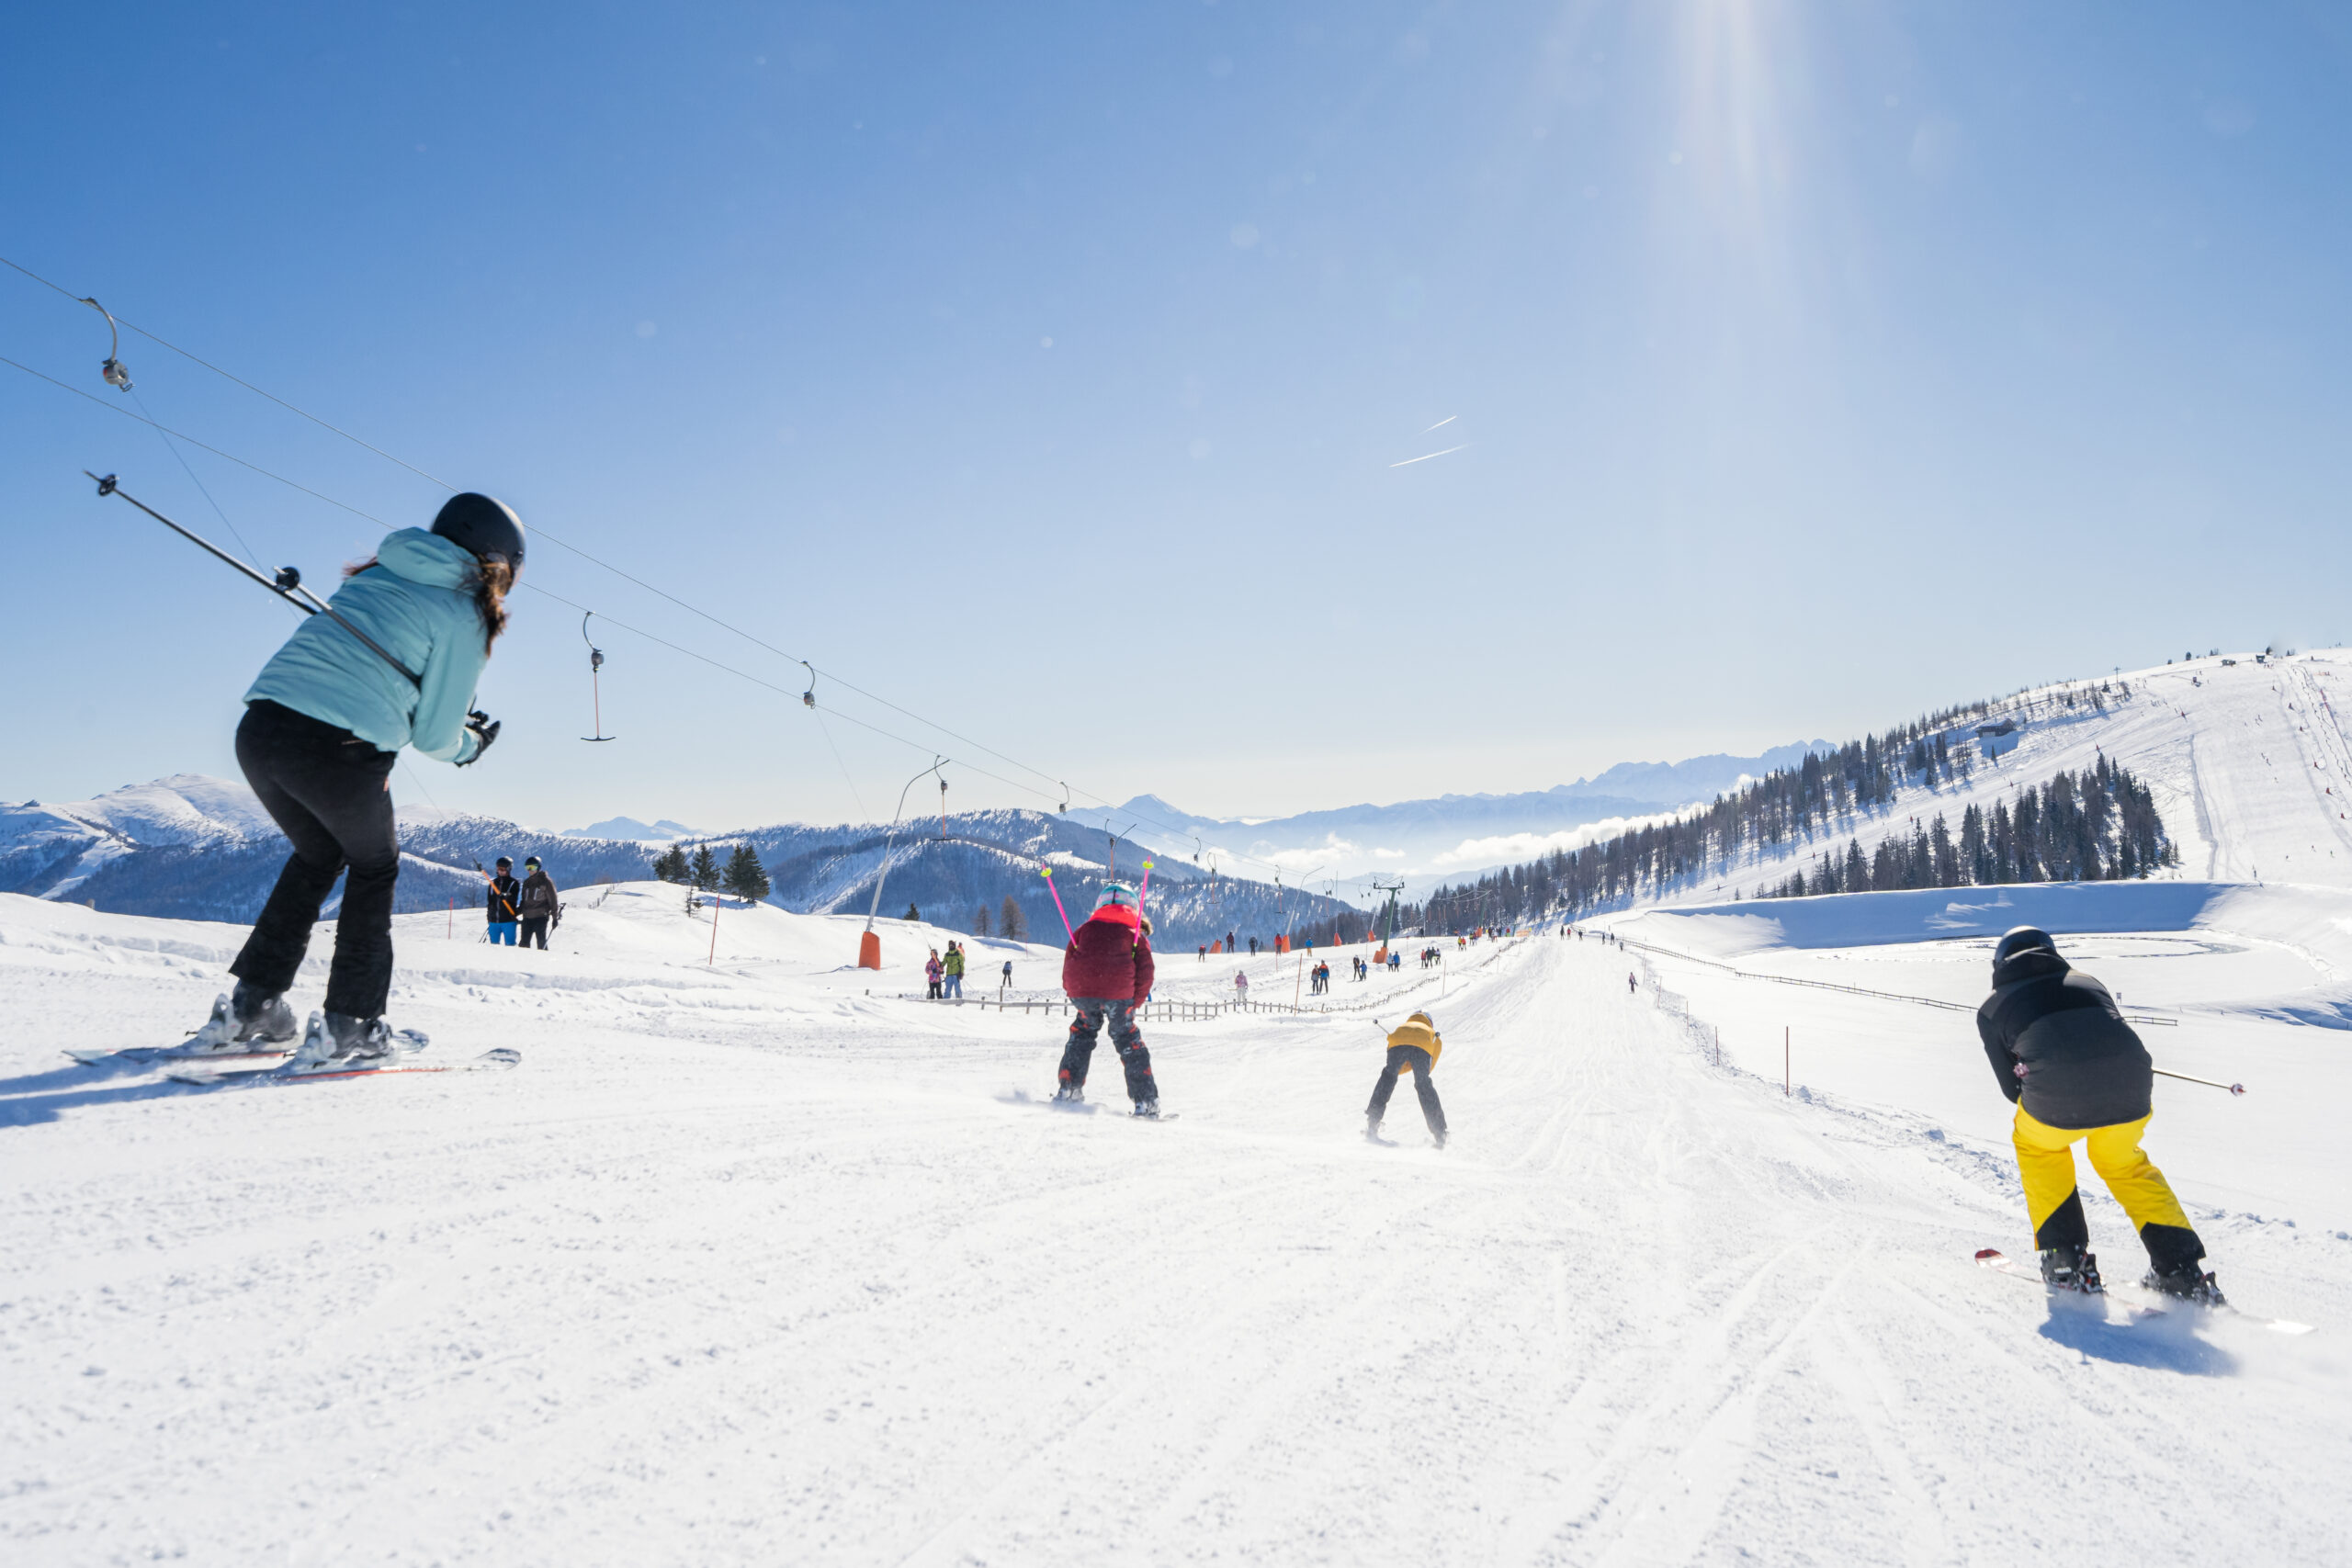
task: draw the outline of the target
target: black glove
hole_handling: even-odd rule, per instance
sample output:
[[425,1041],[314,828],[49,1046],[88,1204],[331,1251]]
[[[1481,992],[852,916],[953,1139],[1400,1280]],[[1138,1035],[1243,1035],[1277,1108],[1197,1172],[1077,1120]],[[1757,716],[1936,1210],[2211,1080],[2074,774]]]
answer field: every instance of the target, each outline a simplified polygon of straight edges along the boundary
[[477,746],[473,756],[455,764],[461,767],[480,760],[498,737],[502,722],[491,719],[487,713],[481,710],[473,710],[469,716],[469,722],[465,728],[476,737]]

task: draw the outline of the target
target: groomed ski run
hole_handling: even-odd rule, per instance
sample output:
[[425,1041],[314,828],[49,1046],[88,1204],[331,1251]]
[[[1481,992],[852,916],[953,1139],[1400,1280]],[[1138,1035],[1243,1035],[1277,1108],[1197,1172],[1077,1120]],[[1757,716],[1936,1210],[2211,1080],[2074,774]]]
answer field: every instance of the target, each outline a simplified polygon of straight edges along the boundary
[[[1240,1015],[1148,1028],[1173,1134],[1008,1102],[1048,1081],[1066,1020],[890,1000],[930,935],[910,926],[880,978],[842,968],[859,921],[729,908],[717,965],[668,888],[623,886],[565,925],[572,952],[482,958],[410,917],[393,1011],[451,1054],[520,1049],[519,1069],[228,1095],[59,1059],[58,1038],[135,1043],[209,1003],[238,931],[0,897],[0,1174],[5,1176],[1,1546],[25,1562],[416,1561],[513,1563],[2007,1563],[2079,1556],[2087,1518],[2108,1562],[2343,1562],[2352,1256],[2340,1173],[2230,1158],[2228,1112],[2298,1113],[2262,1054],[2324,1031],[2243,1021],[2247,1098],[2209,1109],[2164,1090],[2151,1144],[2191,1205],[2233,1301],[2317,1326],[2293,1337],[2230,1314],[2078,1311],[1970,1261],[1986,1245],[2030,1256],[1998,1111],[1964,1015],[1908,1014],[1913,1103],[1724,1061],[1653,972],[1629,995],[1626,949],[1533,935],[1430,1000],[1449,1043],[1439,1075],[1455,1136],[1442,1156],[1399,1114],[1389,1148],[1364,1142],[1360,1110],[1382,1056],[1363,1016]],[[2120,1279],[2135,1244],[2091,1182],[2093,1237]],[[1947,1115],[1945,1066],[1971,1109]]]

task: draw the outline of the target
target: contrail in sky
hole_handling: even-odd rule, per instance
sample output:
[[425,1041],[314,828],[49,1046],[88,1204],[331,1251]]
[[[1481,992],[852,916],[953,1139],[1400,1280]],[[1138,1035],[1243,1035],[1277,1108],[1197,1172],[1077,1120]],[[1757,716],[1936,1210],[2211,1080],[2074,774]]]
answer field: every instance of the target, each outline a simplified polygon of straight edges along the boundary
[[1467,444],[1455,446],[1389,465],[1391,468],[1407,466],[1453,453],[1466,448]]
[[1419,434],[1428,434],[1436,429],[1454,422],[1459,416],[1450,416],[1427,428]]

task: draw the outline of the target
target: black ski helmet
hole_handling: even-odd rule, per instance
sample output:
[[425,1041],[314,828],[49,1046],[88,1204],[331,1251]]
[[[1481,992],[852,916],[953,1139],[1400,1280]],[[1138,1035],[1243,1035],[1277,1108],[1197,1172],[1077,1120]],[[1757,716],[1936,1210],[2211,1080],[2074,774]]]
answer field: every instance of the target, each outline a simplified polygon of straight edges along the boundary
[[1996,949],[1994,963],[1996,969],[2010,959],[2024,953],[2037,952],[2056,955],[2054,941],[2045,931],[2030,926],[2021,926],[2012,929],[2002,937]]
[[440,510],[430,531],[459,546],[484,561],[502,560],[518,574],[524,561],[526,533],[517,514],[504,503],[477,492],[461,492],[452,497]]

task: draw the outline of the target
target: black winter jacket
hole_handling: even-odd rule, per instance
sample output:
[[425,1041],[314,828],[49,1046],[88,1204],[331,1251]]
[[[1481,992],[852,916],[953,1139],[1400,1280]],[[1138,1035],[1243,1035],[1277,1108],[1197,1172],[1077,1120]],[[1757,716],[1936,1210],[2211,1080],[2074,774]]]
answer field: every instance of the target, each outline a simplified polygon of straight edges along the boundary
[[519,919],[521,884],[510,875],[500,875],[491,878],[486,888],[486,913],[489,923],[514,922]]
[[1978,1010],[1977,1024],[1986,1055],[2007,1099],[2021,1102],[2027,1113],[2048,1126],[2070,1130],[2131,1122],[2152,1113],[2153,1066],[2147,1052],[2102,984],[2047,952],[2020,953],[1996,968],[1994,990]]

